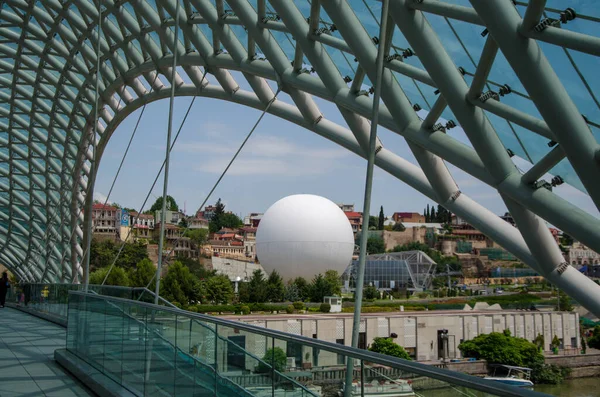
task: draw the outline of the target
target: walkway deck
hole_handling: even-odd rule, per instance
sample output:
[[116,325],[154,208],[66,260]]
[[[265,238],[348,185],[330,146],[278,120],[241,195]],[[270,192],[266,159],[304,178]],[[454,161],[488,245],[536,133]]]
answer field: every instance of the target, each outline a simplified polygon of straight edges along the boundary
[[53,396],[57,397],[90,396],[95,395],[62,369],[53,359],[54,350],[65,347],[66,329],[11,308],[2,308],[0,312],[0,397],[22,397]]

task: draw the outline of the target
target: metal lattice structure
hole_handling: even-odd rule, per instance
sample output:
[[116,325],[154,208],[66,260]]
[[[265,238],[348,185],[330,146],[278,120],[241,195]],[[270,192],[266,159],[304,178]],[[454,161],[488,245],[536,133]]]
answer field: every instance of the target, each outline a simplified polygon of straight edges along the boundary
[[[291,98],[291,103],[277,99],[267,112],[313,131],[362,157],[367,157],[372,102],[370,81],[375,81],[377,46],[384,46],[385,55],[379,124],[404,137],[420,166],[413,165],[378,143],[376,165],[468,221],[594,312],[600,314],[600,289],[565,262],[544,221],[551,223],[596,251],[600,251],[600,220],[553,193],[551,188],[564,180],[588,194],[598,207],[600,201],[599,103],[595,95],[600,40],[596,5],[573,0],[569,9],[557,9],[543,0],[522,3],[509,0],[487,1],[390,0],[388,39],[378,42],[381,2],[372,0],[182,0],[176,19],[176,0],[99,0],[49,0],[45,1],[3,0],[0,4],[0,158],[0,260],[21,279],[32,281],[78,281],[89,229],[87,216],[96,165],[112,133],[123,119],[146,103],[169,97],[172,83],[177,96],[199,96],[229,101],[261,110],[274,98],[273,81]],[[448,162],[498,190],[519,227],[514,228],[461,192],[444,162]],[[348,126],[338,125],[322,115],[314,96],[336,105]],[[535,164],[529,172],[521,173],[510,158],[514,153]],[[464,129],[470,145],[453,138],[448,130],[458,124]],[[95,120],[96,62],[100,61],[98,124]],[[549,170],[562,177],[549,182],[539,180]],[[180,66],[170,82],[174,52]],[[245,79],[252,90],[242,90],[235,77]],[[176,47],[173,26],[178,19],[180,28]],[[415,110],[429,110],[423,120]],[[212,84],[202,74],[210,73]]]

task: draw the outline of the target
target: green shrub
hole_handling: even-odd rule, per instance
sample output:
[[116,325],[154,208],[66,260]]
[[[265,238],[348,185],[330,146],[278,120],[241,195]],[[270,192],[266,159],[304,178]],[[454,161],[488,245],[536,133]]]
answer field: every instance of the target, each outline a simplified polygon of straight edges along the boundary
[[319,308],[319,311],[325,313],[329,313],[331,309],[331,305],[327,303],[322,303]]
[[250,309],[247,305],[242,305],[240,308],[240,312],[245,315],[246,315],[250,314],[251,310]]
[[320,308],[318,307],[309,307],[308,310],[308,312],[319,312]]
[[286,313],[289,314],[293,314],[294,312],[294,306],[291,304],[286,307]]
[[426,292],[419,292],[418,294],[417,292],[417,297],[421,299],[424,299],[428,297],[430,295]]
[[192,305],[193,306],[189,306],[187,309],[188,311],[193,312],[198,312],[198,308],[197,307]]
[[373,342],[369,348],[369,350],[375,352],[407,360],[411,360],[410,356],[403,347],[393,342],[391,338],[375,337]]
[[286,364],[286,353],[282,349],[278,347],[273,347],[275,348],[268,349],[261,361],[256,368],[256,372],[261,373],[267,373],[271,371],[271,367],[280,372],[285,370]]
[[294,301],[293,306],[296,310],[303,310],[305,307],[303,302],[295,302]]

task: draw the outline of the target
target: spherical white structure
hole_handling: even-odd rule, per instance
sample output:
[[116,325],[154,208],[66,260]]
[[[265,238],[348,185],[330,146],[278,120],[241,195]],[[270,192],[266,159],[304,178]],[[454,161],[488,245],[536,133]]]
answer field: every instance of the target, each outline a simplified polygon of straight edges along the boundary
[[285,197],[273,204],[263,216],[259,224],[256,236],[256,250],[259,261],[268,273],[276,269],[285,280],[300,276],[309,279],[319,273],[323,273],[327,270],[336,270],[341,274],[351,261],[354,248],[354,236],[349,220],[342,210],[334,203],[328,199],[315,195],[302,194]]

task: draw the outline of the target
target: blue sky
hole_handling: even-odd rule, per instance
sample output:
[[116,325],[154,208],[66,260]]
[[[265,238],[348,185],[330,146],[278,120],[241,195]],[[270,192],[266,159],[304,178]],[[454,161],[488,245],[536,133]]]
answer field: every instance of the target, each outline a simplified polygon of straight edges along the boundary
[[[310,193],[324,196],[335,202],[354,203],[358,212],[362,210],[366,161],[325,139],[301,127],[267,114],[228,173],[208,201],[213,204],[219,197],[226,203],[227,209],[242,216],[250,212],[263,212],[274,202],[287,195],[301,193]],[[169,192],[189,215],[197,210],[224,168],[261,113],[243,106],[212,99],[197,98],[171,156]],[[109,201],[139,209],[164,158],[169,106],[168,99],[147,105],[134,141]],[[373,189],[371,213],[377,214],[381,204],[387,216],[397,211],[411,211],[422,212],[425,205],[434,203],[399,180],[376,168]],[[95,198],[103,200],[108,192],[118,166],[139,114],[140,109],[128,117],[116,130],[106,148],[100,166],[95,189]],[[503,214],[506,208],[496,191],[449,164],[450,170],[462,191],[497,214]],[[597,217],[597,210],[587,195],[565,184],[554,190],[561,196]],[[402,137],[380,127],[379,134],[385,146],[416,165],[415,160]],[[174,136],[192,98],[175,98]],[[321,112],[329,119],[346,126],[337,109],[328,103],[317,99]],[[162,175],[145,208],[149,208],[162,191]],[[448,132],[461,141],[467,141],[459,127]],[[528,163],[514,157],[520,169],[528,169]],[[243,77],[235,75],[237,82],[242,83]],[[279,94],[282,100],[289,101],[285,94]]]

